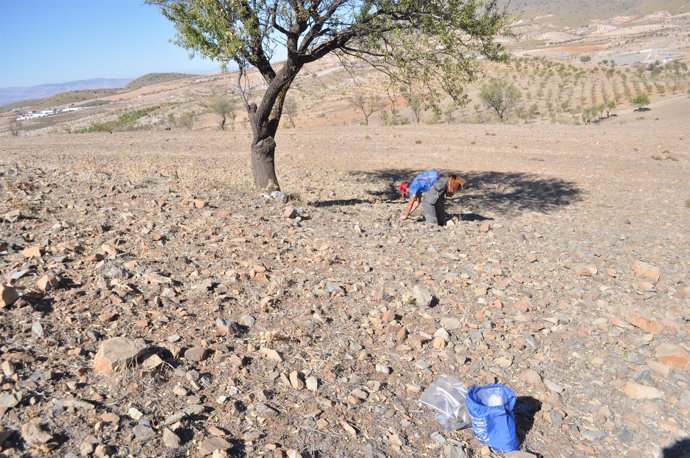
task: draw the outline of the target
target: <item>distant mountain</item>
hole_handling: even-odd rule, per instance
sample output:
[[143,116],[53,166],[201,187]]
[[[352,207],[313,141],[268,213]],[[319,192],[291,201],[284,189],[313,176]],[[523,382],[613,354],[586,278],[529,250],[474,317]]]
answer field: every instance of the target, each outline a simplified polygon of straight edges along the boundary
[[554,15],[550,21],[570,25],[593,19],[606,19],[617,16],[626,15],[642,15],[663,10],[676,14],[690,12],[690,3],[686,0],[611,0],[607,1],[595,0],[500,0],[502,4],[507,6],[509,12],[527,19],[537,16],[546,15]]
[[97,78],[91,79],[52,84],[47,84],[29,87],[16,87],[0,88],[0,106],[24,100],[37,99],[42,99],[59,93],[73,90],[121,88],[128,84],[132,79],[118,79]]

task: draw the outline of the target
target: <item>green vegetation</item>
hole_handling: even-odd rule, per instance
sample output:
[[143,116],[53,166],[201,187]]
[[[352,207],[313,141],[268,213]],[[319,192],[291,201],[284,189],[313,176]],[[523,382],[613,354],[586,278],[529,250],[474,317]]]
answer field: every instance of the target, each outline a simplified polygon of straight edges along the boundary
[[231,125],[234,131],[234,124],[237,114],[237,104],[235,100],[227,96],[214,96],[206,105],[211,111],[221,116],[221,120],[219,126],[221,130],[225,130],[226,122],[229,117],[231,121]]
[[522,96],[520,90],[514,85],[502,79],[495,78],[480,87],[480,97],[489,108],[493,110],[499,118],[501,122],[504,122],[506,117],[515,106]]
[[668,161],[677,162],[680,160],[675,156],[674,156],[667,151],[663,151],[663,155],[654,155],[653,154],[652,159],[658,161]]
[[403,97],[406,101],[413,114],[414,120],[416,124],[419,124],[422,118],[422,114],[424,110],[427,106],[425,102],[424,98],[420,93],[416,91],[411,87],[403,87],[401,91]]
[[582,121],[586,124],[589,124],[594,121],[597,120],[597,115],[599,111],[599,110],[598,106],[593,106],[585,109],[582,113],[581,117]]
[[136,121],[159,109],[159,106],[148,107],[123,113],[116,120],[97,123],[92,123],[90,127],[74,130],[74,133],[82,133],[111,132],[118,130],[127,130],[126,128],[132,125]]
[[636,96],[632,98],[631,98],[630,102],[637,107],[637,110],[641,110],[645,109],[650,102],[649,96],[645,93],[641,93]]
[[[660,97],[686,92],[690,86],[690,75],[684,62],[672,62],[664,64],[637,65],[613,68],[609,65],[550,60],[543,57],[516,57],[511,60],[508,68],[488,64],[487,73],[493,74],[497,78],[509,81],[519,88],[524,96],[515,106],[513,111],[522,122],[530,122],[536,119],[549,122],[577,124],[593,122],[612,116],[614,110],[626,105],[639,94],[644,92],[651,99],[656,95]],[[487,122],[487,111],[481,110],[482,105],[459,109],[458,119],[462,122]],[[493,108],[487,108],[493,113]]]
[[607,117],[609,117],[612,110],[616,108],[617,106],[617,104],[615,100],[610,100],[605,104],[606,116]]
[[391,110],[381,111],[380,118],[384,126],[389,126],[406,125],[410,123],[409,119],[401,115],[398,109],[394,108],[389,109]]

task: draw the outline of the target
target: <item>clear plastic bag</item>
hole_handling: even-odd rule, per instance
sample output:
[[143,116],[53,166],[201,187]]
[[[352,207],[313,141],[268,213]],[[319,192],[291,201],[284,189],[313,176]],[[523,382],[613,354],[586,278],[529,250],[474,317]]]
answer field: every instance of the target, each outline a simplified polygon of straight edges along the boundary
[[468,389],[464,384],[451,376],[441,375],[438,379],[433,382],[423,393],[420,399],[422,403],[431,407],[437,411],[436,420],[444,427],[445,431],[449,431],[467,428],[472,424],[470,418],[466,405],[466,396]]

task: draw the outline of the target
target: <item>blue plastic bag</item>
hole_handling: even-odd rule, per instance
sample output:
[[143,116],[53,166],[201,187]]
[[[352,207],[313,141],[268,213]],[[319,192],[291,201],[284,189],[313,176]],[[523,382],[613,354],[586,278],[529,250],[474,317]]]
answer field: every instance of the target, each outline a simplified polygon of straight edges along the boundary
[[516,403],[517,398],[513,390],[503,384],[494,384],[481,386],[473,386],[467,391],[466,402],[467,408],[471,418],[471,424],[475,435],[479,440],[498,452],[508,452],[518,450],[519,446],[513,409]]

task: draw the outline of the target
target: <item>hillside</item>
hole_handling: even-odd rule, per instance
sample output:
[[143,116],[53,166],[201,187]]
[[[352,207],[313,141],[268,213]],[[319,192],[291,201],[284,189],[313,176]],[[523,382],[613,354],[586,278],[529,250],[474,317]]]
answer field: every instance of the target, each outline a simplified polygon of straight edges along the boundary
[[64,92],[60,93],[44,99],[34,105],[34,108],[39,109],[60,106],[79,104],[83,102],[92,101],[98,99],[112,96],[123,92],[122,89],[88,89],[84,90],[79,90]]
[[690,12],[690,4],[685,0],[618,0],[614,1],[582,0],[577,1],[563,0],[507,0],[507,10],[513,14],[525,19],[548,16],[542,19],[564,26],[578,26],[585,25],[590,20],[611,18],[616,16],[637,15],[644,15],[658,11],[665,11],[675,14]]
[[143,87],[176,80],[196,76],[191,74],[179,73],[150,73],[137,78],[129,83],[128,83],[125,89],[131,90],[135,90]]

